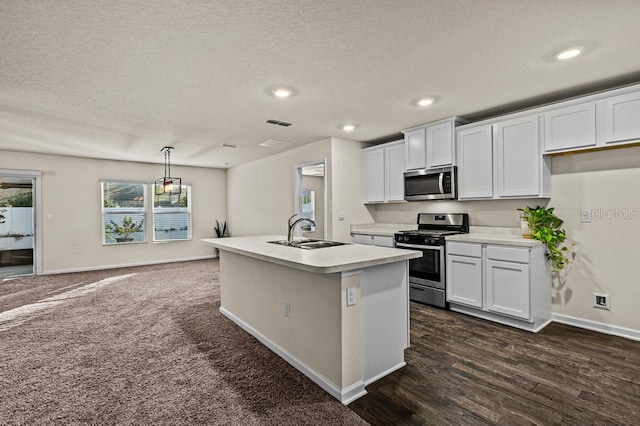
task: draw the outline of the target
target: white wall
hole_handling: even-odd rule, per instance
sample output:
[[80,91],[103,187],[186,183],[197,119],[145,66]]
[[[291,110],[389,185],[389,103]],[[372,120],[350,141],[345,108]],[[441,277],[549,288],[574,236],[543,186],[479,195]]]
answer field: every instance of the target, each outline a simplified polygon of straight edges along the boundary
[[[333,230],[332,240],[351,242],[350,229],[350,223],[367,223],[373,221],[373,217],[363,203],[363,189],[362,150],[364,144],[343,139],[333,138],[331,143],[332,151],[332,163],[331,178],[333,207],[330,213]],[[344,220],[339,219],[340,213],[344,213]]]
[[[573,248],[576,253],[575,261],[554,285],[559,288],[554,301],[554,311],[558,313],[633,329],[640,330],[640,317],[638,303],[640,299],[640,270],[638,241],[640,231],[640,147],[630,147],[622,149],[554,157],[552,161],[552,194],[551,205],[556,207],[556,214],[564,219],[569,238],[576,244]],[[611,300],[611,311],[592,308],[592,292],[610,294]],[[590,223],[580,223],[581,209],[590,209],[594,215]]]
[[[640,146],[621,149],[552,157],[552,196],[551,200],[537,199],[454,202],[444,201],[411,202],[402,204],[376,205],[368,207],[377,223],[415,223],[418,212],[469,212],[471,225],[518,227],[517,209],[527,205],[536,206],[555,207],[557,215],[565,221],[564,227],[576,253],[575,262],[554,278],[554,313],[640,330],[640,319],[637,302],[640,298],[640,268],[637,243],[640,232]],[[580,211],[584,208],[599,211],[614,211],[612,218],[593,219],[591,223],[580,223]],[[610,294],[612,309],[607,311],[592,308],[592,292]],[[627,217],[615,216],[615,210],[627,208]],[[632,209],[639,214],[634,217]]]
[[[226,220],[226,174],[225,170],[175,166],[172,171],[183,179],[184,184],[192,184],[192,241],[153,243],[150,226],[147,244],[112,245],[102,246],[101,190],[100,179],[143,181],[150,182],[163,175],[163,165],[25,153],[1,151],[0,156],[0,169],[29,170],[42,171],[42,242],[43,246],[42,265],[44,273],[97,268],[128,264],[143,263],[208,256],[213,254],[212,248],[201,242],[200,238],[210,238],[214,236],[213,227],[215,219]],[[80,254],[75,254],[75,247],[80,247]],[[48,215],[52,215],[53,220],[48,220]]]
[[[329,239],[341,241],[351,241],[349,223],[364,222],[372,222],[373,218],[362,202],[362,143],[336,138],[327,138],[284,152],[231,168],[228,172],[228,215],[233,236],[267,234],[287,235],[287,219],[294,210],[294,191],[295,165],[327,159],[325,174],[327,181],[327,208],[329,216],[327,220],[327,234]],[[339,220],[338,215],[342,211],[345,217],[344,221]]]
[[[327,197],[329,212],[331,208],[331,139],[324,139],[306,145],[267,157],[233,167],[228,170],[228,214],[230,231],[233,236],[268,234],[287,235],[287,220],[294,212],[294,196],[295,166],[300,164],[327,159],[327,167],[325,178],[329,179],[327,183],[328,191]],[[327,232],[331,236],[331,226],[329,222]]]

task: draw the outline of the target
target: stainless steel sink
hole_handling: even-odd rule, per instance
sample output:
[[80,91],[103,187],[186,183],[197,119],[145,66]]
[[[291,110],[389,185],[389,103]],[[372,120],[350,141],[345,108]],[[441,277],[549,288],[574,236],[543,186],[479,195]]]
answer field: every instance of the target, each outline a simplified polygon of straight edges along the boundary
[[291,244],[286,240],[268,241],[268,243],[276,244],[308,250],[330,247],[352,244],[348,243],[334,241],[314,239],[295,239]]

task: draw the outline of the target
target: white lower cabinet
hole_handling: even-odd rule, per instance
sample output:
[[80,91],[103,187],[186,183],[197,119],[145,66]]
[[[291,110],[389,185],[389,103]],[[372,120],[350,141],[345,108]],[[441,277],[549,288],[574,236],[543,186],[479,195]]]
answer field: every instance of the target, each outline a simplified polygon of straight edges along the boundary
[[550,270],[546,262],[544,246],[536,243],[531,247],[519,247],[481,243],[447,242],[447,268],[446,272],[447,290],[447,299],[452,310],[461,312],[530,331],[538,332],[550,321],[551,309],[551,277]]
[[364,234],[357,234],[353,233],[352,236],[352,241],[357,244],[372,245],[386,247],[394,247],[394,238],[391,236],[374,235]]
[[482,259],[470,257],[454,255],[447,255],[447,285],[446,292],[448,301],[455,302],[478,308],[482,308],[483,304],[482,272]]
[[494,312],[513,316],[527,320],[530,320],[530,292],[529,265],[509,262],[490,260],[486,260],[486,306],[487,310]]

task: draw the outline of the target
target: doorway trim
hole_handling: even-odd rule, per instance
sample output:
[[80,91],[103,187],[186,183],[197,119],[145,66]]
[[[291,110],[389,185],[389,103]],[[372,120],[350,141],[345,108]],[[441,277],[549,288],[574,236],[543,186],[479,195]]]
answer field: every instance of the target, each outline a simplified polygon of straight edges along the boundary
[[[324,169],[323,184],[323,239],[328,240],[328,229],[327,225],[328,221],[327,187],[327,160],[325,159],[308,162],[296,165],[294,168],[295,177],[294,178],[294,195],[293,199],[294,205],[294,211],[297,215],[301,213],[301,207],[299,202],[300,192],[302,190],[303,168],[311,166],[323,165]],[[301,235],[300,227],[295,230],[296,237]]]
[[34,271],[34,275],[42,275],[42,218],[42,193],[41,189],[42,171],[23,170],[0,169],[0,176],[13,177],[32,178],[34,182],[33,192],[34,208],[33,218],[34,234],[34,261],[33,265]]

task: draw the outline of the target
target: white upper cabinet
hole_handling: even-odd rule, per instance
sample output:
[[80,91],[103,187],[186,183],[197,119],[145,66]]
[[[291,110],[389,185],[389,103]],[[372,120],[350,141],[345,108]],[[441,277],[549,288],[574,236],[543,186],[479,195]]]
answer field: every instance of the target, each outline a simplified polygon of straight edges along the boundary
[[456,136],[458,173],[458,187],[459,199],[468,199],[489,198],[493,198],[493,150],[492,129],[492,125],[485,125],[458,131]]
[[364,202],[381,202],[385,201],[384,193],[385,185],[385,177],[384,170],[385,166],[384,149],[369,149],[363,151],[364,186]]
[[604,100],[604,142],[607,143],[636,139],[640,139],[640,91],[611,97]]
[[453,136],[454,122],[452,120],[439,124],[426,127],[426,165],[428,168],[445,166],[454,164],[454,149]]
[[455,150],[454,130],[457,125],[469,122],[459,117],[450,118],[409,129],[403,131],[405,138],[405,150],[406,170],[412,170],[428,168],[433,168],[454,165],[456,157]]
[[539,115],[533,115],[500,122],[495,125],[497,156],[496,160],[497,192],[498,197],[519,197],[528,196],[535,197],[540,195],[540,165],[542,158],[540,151],[539,126]]
[[393,201],[404,201],[404,186],[405,154],[404,141],[398,141],[369,148],[363,149],[363,190],[365,203],[377,203]]
[[545,153],[563,150],[592,146],[596,146],[596,105],[594,101],[581,104],[560,108],[549,111],[544,114],[544,141]]
[[385,197],[386,201],[404,201],[404,182],[405,160],[405,149],[404,144],[401,140],[400,142],[385,148]]
[[426,167],[426,132],[424,128],[421,128],[405,132],[406,170],[422,169]]
[[550,192],[550,161],[543,157],[541,150],[540,129],[540,115],[531,115],[482,125],[464,126],[456,131],[458,191],[460,200],[507,198],[525,198],[548,197]]

